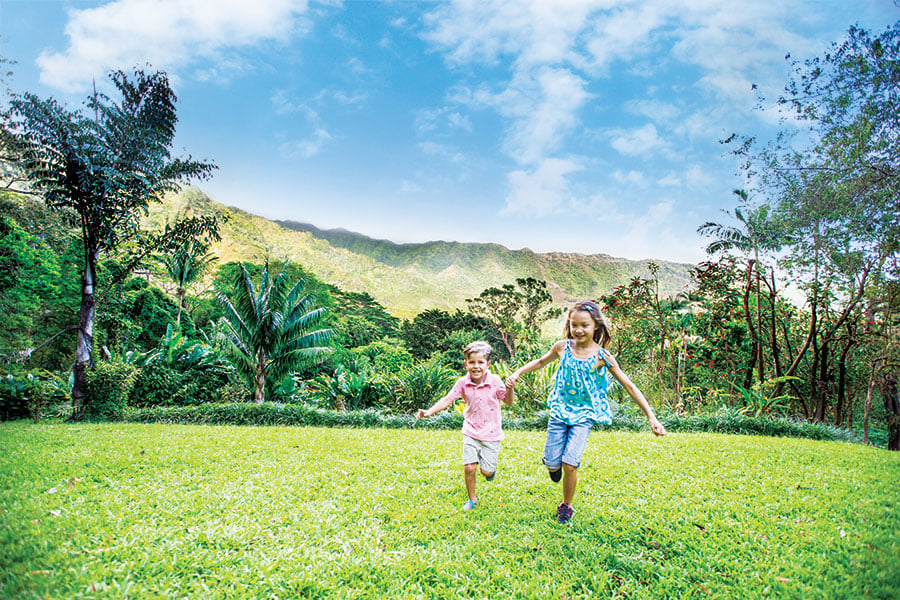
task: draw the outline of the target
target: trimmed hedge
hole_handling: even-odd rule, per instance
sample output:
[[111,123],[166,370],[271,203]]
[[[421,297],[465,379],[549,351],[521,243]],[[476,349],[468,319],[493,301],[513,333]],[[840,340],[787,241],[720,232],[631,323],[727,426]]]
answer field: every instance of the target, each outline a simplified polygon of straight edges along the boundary
[[[128,408],[125,412],[124,419],[131,422],[224,425],[257,425],[401,428],[411,427],[433,429],[461,429],[463,417],[455,411],[446,411],[436,416],[416,422],[413,415],[393,414],[375,410],[349,411],[345,412],[322,409],[300,404],[267,403],[221,403],[174,407]],[[670,432],[710,432],[734,434],[808,438],[818,440],[831,440],[860,443],[861,439],[852,432],[828,425],[781,418],[770,419],[747,416],[734,412],[716,415],[680,417],[675,415],[664,415],[659,418]],[[505,418],[502,426],[508,430],[537,430],[546,429],[549,413],[542,411],[529,418]],[[603,428],[612,430],[637,431],[649,429],[645,417],[619,414],[614,417],[612,424]]]

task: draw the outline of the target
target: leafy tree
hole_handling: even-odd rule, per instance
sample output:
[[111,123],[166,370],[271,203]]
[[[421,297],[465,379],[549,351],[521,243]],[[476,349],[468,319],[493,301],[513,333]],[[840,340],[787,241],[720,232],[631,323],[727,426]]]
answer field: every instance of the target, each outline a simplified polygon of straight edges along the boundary
[[541,323],[560,314],[562,310],[546,306],[552,303],[552,297],[544,281],[529,277],[516,279],[516,285],[506,284],[500,288],[492,287],[483,291],[478,297],[466,300],[472,314],[483,319],[499,338],[511,358],[515,357],[517,341],[533,342],[537,339]]
[[745,158],[746,174],[772,201],[773,209],[793,237],[785,246],[781,267],[792,275],[805,294],[810,314],[805,339],[782,376],[795,376],[803,368],[814,408],[811,416],[822,421],[826,415],[836,345],[859,308],[868,287],[882,276],[900,249],[900,211],[896,211],[900,188],[900,101],[900,23],[875,36],[857,27],[850,27],[847,38],[820,57],[793,64],[794,72],[779,103],[806,129],[801,139],[794,124],[783,130],[775,140],[761,148],[751,137],[736,152]]
[[[472,334],[477,335],[477,339],[483,339],[492,343],[497,341],[486,320],[457,309],[454,313],[436,309],[428,309],[418,314],[410,321],[404,321],[401,327],[401,335],[407,347],[416,358],[423,359],[430,357],[436,352],[445,352],[455,347],[453,334]],[[495,348],[495,353],[500,351],[499,357],[506,356],[505,347]],[[457,355],[456,360],[461,360]]]
[[[735,250],[750,256],[747,260],[746,278],[743,296],[743,310],[752,345],[750,354],[751,362],[748,368],[743,388],[751,387],[752,373],[755,364],[757,370],[760,384],[765,381],[765,363],[763,355],[761,305],[761,273],[760,252],[778,250],[783,236],[771,220],[769,205],[749,206],[749,194],[744,190],[737,189],[732,192],[741,200],[741,204],[734,209],[734,216],[738,222],[738,226],[725,225],[707,221],[697,229],[698,233],[716,238],[706,248],[707,254],[725,253]],[[756,296],[756,319],[751,318],[750,297],[754,276]],[[776,361],[776,377],[778,377],[778,366]]]
[[299,367],[328,353],[330,349],[319,345],[331,338],[332,330],[316,328],[324,318],[325,308],[317,308],[313,297],[307,293],[303,279],[292,285],[283,269],[273,281],[269,274],[269,263],[263,265],[258,290],[254,285],[248,270],[242,264],[233,282],[231,295],[218,294],[225,311],[224,321],[226,346],[238,373],[253,391],[253,400],[258,403],[265,402],[267,386],[272,388]]
[[364,292],[360,293],[346,291],[330,284],[327,288],[332,300],[331,310],[335,318],[334,328],[337,342],[347,348],[352,348],[366,345],[376,341],[396,335],[399,330],[399,320],[388,313],[386,309],[369,294]]
[[24,230],[16,221],[5,215],[0,215],[0,346],[2,354],[9,354],[16,349],[31,353],[36,318],[58,294],[59,267],[56,254],[37,237]]
[[161,255],[157,258],[168,276],[176,285],[175,294],[178,300],[178,310],[176,318],[176,325],[180,325],[185,296],[191,286],[199,281],[210,267],[218,258],[208,251],[208,245],[198,240],[187,240],[172,252]]
[[84,417],[85,372],[92,365],[94,321],[97,287],[97,263],[102,253],[110,252],[129,240],[137,245],[135,262],[154,249],[175,247],[181,239],[217,234],[215,218],[186,219],[158,235],[140,235],[139,218],[150,202],[159,201],[165,193],[176,190],[180,182],[193,177],[207,177],[215,166],[209,163],[171,157],[169,149],[174,138],[176,121],[175,96],[164,72],[149,74],[137,69],[131,77],[122,71],[111,72],[110,78],[121,98],[118,102],[96,91],[87,99],[88,114],[68,110],[52,99],[43,100],[32,94],[13,97],[0,140],[8,154],[15,156],[33,189],[54,210],[74,210],[80,221],[84,258],[72,397],[75,419]]

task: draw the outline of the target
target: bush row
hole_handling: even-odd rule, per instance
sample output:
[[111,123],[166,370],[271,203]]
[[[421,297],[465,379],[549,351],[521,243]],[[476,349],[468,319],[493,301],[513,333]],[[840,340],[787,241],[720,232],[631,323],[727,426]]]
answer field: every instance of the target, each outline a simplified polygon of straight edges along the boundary
[[[461,415],[454,411],[446,411],[433,417],[416,422],[413,415],[394,414],[376,410],[334,411],[298,404],[264,403],[220,403],[175,407],[127,408],[124,419],[131,422],[225,425],[283,425],[337,427],[373,427],[394,428],[461,429],[463,420]],[[852,432],[825,424],[780,418],[766,418],[747,416],[734,411],[716,415],[680,417],[676,415],[662,415],[661,420],[670,432],[706,432],[803,438],[852,442],[861,442],[860,438]],[[506,430],[541,430],[546,428],[549,413],[542,411],[529,418],[506,418],[503,425]],[[626,431],[648,430],[646,419],[641,416],[619,414],[606,429]]]

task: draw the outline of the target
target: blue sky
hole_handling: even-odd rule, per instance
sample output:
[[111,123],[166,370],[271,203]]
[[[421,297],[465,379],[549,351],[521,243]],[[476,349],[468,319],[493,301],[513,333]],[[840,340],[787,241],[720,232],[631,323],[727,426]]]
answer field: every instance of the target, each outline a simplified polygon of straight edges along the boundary
[[775,98],[788,80],[788,52],[795,60],[820,55],[854,23],[878,32],[900,19],[900,8],[889,0],[823,1],[633,0],[325,2],[278,0],[127,0],[112,1],[0,0],[0,55],[16,62],[8,86],[80,107],[95,78],[101,86],[108,70],[150,64],[169,73],[180,102],[176,153],[216,161],[220,170],[201,187],[219,202],[270,218],[309,222],[324,228],[340,227],[401,243],[440,240],[499,243],[511,248],[690,261],[702,260],[705,241],[695,233],[701,222],[728,220],[720,210],[733,207],[732,189],[741,185],[736,162],[718,141],[734,132],[767,138],[780,126],[776,110],[755,110],[754,83],[767,98]]

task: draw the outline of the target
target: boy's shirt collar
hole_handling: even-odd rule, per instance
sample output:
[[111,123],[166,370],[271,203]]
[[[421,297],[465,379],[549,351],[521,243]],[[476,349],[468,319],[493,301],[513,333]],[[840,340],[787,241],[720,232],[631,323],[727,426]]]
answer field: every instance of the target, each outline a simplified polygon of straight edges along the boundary
[[482,379],[479,383],[475,383],[472,379],[471,375],[468,372],[466,375],[466,384],[470,384],[476,387],[487,384],[488,380],[492,373],[488,370],[484,375]]

